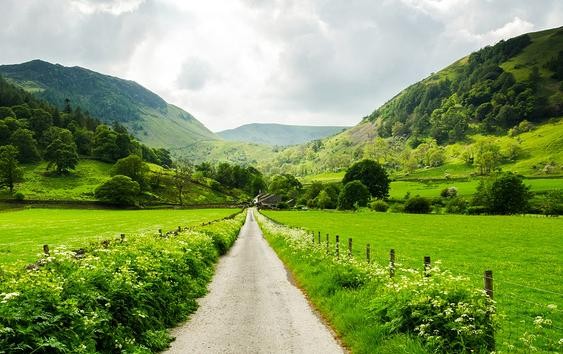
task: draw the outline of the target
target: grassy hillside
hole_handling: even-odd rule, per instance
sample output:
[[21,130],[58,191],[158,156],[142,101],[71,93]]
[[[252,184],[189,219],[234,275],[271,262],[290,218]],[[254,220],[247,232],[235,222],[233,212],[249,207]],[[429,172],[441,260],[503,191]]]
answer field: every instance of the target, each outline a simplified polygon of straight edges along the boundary
[[254,123],[244,125],[237,128],[223,131],[216,133],[222,138],[229,141],[234,141],[254,143],[268,145],[286,146],[291,145],[300,144],[330,136],[345,130],[348,127],[334,126],[302,126],[294,125],[272,124]]
[[[101,184],[110,178],[112,165],[104,162],[83,159],[72,173],[65,175],[56,175],[46,170],[46,163],[24,165],[24,181],[16,185],[15,191],[24,194],[26,200],[65,201],[95,201],[94,190]],[[192,182],[185,188],[184,199],[184,204],[210,204],[235,202],[236,198],[211,189],[203,182]],[[176,203],[176,191],[172,189],[172,185],[165,188],[161,186],[152,191],[159,197],[161,202]],[[166,174],[167,172],[157,165],[149,164],[152,174]],[[7,190],[1,190],[0,198],[11,198]]]
[[[502,157],[498,163],[500,168],[528,175],[541,176],[548,164],[549,174],[562,175],[563,149],[563,131],[561,121],[563,110],[563,83],[559,67],[563,67],[563,27],[513,38],[483,49],[457,61],[440,71],[402,91],[354,127],[334,136],[282,150],[269,161],[261,161],[261,166],[267,171],[274,173],[287,172],[302,176],[339,172],[353,163],[364,158],[376,159],[395,174],[424,178],[443,178],[447,174],[453,177],[467,176],[475,172],[476,167],[464,161],[464,151],[484,139],[499,145]],[[442,155],[439,161],[430,163],[420,156],[421,145],[430,144],[436,144],[432,149]]]
[[198,140],[218,139],[215,135],[188,113],[167,103],[159,96],[134,82],[102,74],[79,67],[65,67],[58,64],[54,65],[40,60],[36,60],[25,63],[13,65],[0,65],[0,75],[5,76],[8,80],[40,98],[44,99],[62,109],[65,105],[65,99],[69,98],[72,107],[78,107],[105,122],[109,123],[116,121],[126,126],[142,141],[156,147],[171,147],[184,146]]

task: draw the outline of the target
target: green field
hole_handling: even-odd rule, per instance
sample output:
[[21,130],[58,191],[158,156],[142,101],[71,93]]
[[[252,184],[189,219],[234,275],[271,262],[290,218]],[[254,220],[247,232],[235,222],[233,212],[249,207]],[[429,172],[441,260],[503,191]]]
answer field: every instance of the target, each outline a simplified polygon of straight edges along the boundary
[[[347,246],[347,239],[352,237],[355,257],[364,257],[366,243],[371,243],[372,260],[387,265],[390,248],[396,249],[396,262],[422,270],[423,256],[430,255],[433,261],[441,260],[441,268],[449,269],[456,273],[467,275],[472,279],[476,287],[482,287],[482,275],[484,270],[493,270],[495,285],[495,299],[498,303],[499,312],[507,316],[501,323],[501,329],[497,337],[500,344],[504,342],[517,343],[524,332],[532,332],[534,328],[533,321],[536,316],[544,316],[553,320],[553,328],[547,331],[549,339],[558,341],[563,327],[563,231],[563,218],[503,216],[418,215],[366,212],[290,211],[265,211],[264,214],[279,222],[321,233],[323,241],[329,232],[332,245],[336,234],[341,236],[341,249]],[[537,339],[539,347],[546,344]]]
[[[479,179],[472,179],[474,180],[450,181],[395,181],[390,184],[390,198],[395,199],[402,199],[407,192],[412,196],[418,195],[431,198],[439,197],[442,190],[449,187],[457,187],[459,195],[469,197],[474,194],[479,183]],[[539,178],[537,179],[525,179],[524,184],[529,186],[531,191],[538,193],[554,190],[563,190],[563,179],[559,178]]]
[[65,209],[24,209],[24,210],[0,212],[0,263],[12,263],[20,261],[29,263],[37,259],[37,254],[42,252],[42,246],[47,243],[50,247],[63,245],[79,248],[85,246],[90,242],[118,237],[120,233],[132,233],[155,232],[159,229],[166,231],[182,226],[187,226],[222,218],[234,213],[239,209],[155,210],[87,210]]

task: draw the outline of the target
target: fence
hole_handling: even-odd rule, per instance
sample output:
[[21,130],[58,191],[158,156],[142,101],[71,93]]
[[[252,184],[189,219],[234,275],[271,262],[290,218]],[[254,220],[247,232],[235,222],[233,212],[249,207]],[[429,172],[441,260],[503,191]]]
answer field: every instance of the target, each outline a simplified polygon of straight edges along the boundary
[[[481,287],[486,294],[497,303],[497,308],[504,318],[495,336],[500,346],[509,351],[518,351],[523,349],[527,351],[548,351],[559,352],[563,346],[563,294],[558,292],[530,285],[516,283],[503,278],[495,278],[492,269],[484,269],[482,274],[477,274],[460,271],[454,271],[473,280],[481,279]],[[400,264],[408,263],[410,265],[420,264],[422,276],[428,277],[432,275],[432,262],[430,254],[417,259],[400,254],[396,249],[389,249],[388,257],[377,259],[373,257],[373,249],[370,243],[365,243],[365,249],[357,250],[355,254],[353,238],[343,238],[339,235],[335,235],[333,246],[328,232],[326,238],[321,241],[321,231],[308,231],[312,234],[311,243],[321,245],[325,249],[328,255],[333,248],[335,257],[343,256],[364,259],[367,263],[378,262],[387,263],[389,268],[389,277],[393,278],[397,273]],[[525,297],[541,298],[544,303],[533,301]],[[562,265],[555,265],[555,271]],[[541,279],[541,275],[537,274],[538,279]],[[346,247],[344,252],[341,247]]]

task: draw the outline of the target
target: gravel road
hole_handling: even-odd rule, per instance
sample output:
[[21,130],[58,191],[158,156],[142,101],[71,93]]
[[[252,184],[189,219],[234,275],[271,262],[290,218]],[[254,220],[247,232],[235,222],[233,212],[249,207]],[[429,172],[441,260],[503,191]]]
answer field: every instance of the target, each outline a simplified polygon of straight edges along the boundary
[[235,244],[228,254],[220,260],[208,294],[199,301],[200,307],[187,323],[171,331],[176,338],[167,353],[340,353],[344,352],[327,328],[314,313],[301,291],[290,282],[283,264],[264,239],[251,211],[249,211],[246,221]]

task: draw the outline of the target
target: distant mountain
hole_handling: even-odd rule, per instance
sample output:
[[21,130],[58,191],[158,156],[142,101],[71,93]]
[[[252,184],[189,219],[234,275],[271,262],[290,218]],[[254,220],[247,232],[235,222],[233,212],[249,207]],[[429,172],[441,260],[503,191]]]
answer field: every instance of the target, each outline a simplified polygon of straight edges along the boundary
[[167,103],[159,96],[133,81],[125,80],[116,77],[105,75],[80,67],[68,67],[39,60],[34,60],[20,64],[0,66],[0,75],[4,76],[7,80],[62,109],[67,98],[73,107],[79,107],[104,122],[110,123],[116,121],[124,125],[143,142],[151,146],[172,148],[187,145],[199,141],[215,140],[219,138],[190,114],[177,107]]
[[225,140],[233,141],[246,142],[260,144],[284,146],[300,144],[320,139],[339,133],[348,128],[341,126],[304,126],[276,124],[254,123],[243,125],[237,128],[223,131],[216,133]]

